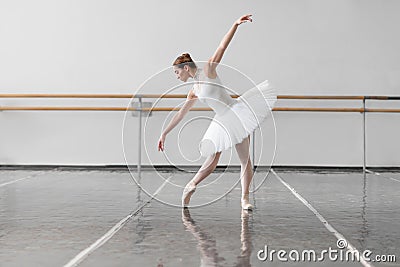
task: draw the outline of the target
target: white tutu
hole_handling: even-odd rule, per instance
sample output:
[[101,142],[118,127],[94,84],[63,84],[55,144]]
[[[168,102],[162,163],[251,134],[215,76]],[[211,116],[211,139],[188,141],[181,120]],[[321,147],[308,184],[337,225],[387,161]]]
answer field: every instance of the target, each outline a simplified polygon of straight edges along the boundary
[[268,81],[264,81],[264,82],[249,90],[235,100],[234,103],[227,107],[225,111],[217,113],[214,117],[203,137],[199,145],[200,154],[204,157],[206,157],[218,152],[228,149],[241,142],[251,134],[265,119],[269,115],[277,99],[276,92],[269,86]]

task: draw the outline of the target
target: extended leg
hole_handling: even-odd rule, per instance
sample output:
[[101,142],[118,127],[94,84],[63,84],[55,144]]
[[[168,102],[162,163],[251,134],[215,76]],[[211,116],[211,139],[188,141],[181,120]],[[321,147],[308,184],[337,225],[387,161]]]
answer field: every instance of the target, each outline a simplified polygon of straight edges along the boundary
[[197,184],[198,184],[203,180],[209,176],[215,169],[218,163],[220,156],[221,152],[217,152],[217,153],[208,157],[194,177],[185,187],[182,197],[182,205],[183,207],[187,207],[190,201],[191,196],[194,192],[196,189]]

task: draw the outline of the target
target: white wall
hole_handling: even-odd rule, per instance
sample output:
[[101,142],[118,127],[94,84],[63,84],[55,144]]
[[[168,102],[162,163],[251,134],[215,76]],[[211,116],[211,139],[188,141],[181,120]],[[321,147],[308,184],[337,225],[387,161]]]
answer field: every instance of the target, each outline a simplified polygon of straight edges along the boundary
[[[176,56],[183,52],[190,52],[196,60],[207,60],[235,19],[246,12],[254,14],[254,23],[245,24],[240,27],[224,58],[222,63],[235,67],[258,83],[268,78],[278,90],[278,94],[315,95],[399,95],[400,83],[400,37],[398,33],[400,2],[395,0],[336,0],[322,1],[318,0],[242,1],[235,0],[205,1],[57,0],[34,0],[1,1],[0,12],[0,93],[134,93],[145,80],[170,65]],[[82,165],[125,164],[122,148],[123,112],[20,112],[2,111],[0,115],[0,164],[61,164]],[[355,113],[276,113],[274,117],[276,125],[277,149],[274,164],[282,165],[359,166],[362,162],[362,115]],[[368,164],[374,166],[400,166],[399,114],[367,114]],[[177,130],[167,138],[172,164],[201,164],[201,160],[189,161],[197,157],[195,146],[191,146],[206,128],[208,124],[204,121],[182,132],[183,153],[188,159],[171,154]],[[162,154],[155,150],[161,124],[169,113],[155,113],[150,119],[145,135],[148,156],[144,153],[143,164],[169,164]],[[14,99],[0,99],[0,105],[110,105],[127,105],[129,100],[104,100],[98,101]],[[134,164],[137,160],[137,117],[127,116],[125,131],[125,146],[129,163]],[[268,164],[273,154],[273,122],[271,118],[263,127],[266,135],[260,165]],[[162,75],[144,87],[144,92],[161,93],[177,82],[172,72],[170,76]],[[316,103],[308,100],[307,105],[330,106],[360,106],[361,102]],[[400,102],[370,102],[368,107],[381,106],[400,107]],[[300,105],[292,101],[280,101],[279,106]],[[229,162],[229,155],[225,155],[220,164]],[[195,112],[188,117],[203,114]]]

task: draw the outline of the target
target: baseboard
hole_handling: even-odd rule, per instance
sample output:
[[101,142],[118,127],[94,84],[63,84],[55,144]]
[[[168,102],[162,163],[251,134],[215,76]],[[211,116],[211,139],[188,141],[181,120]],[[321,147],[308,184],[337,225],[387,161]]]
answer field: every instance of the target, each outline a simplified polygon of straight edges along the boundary
[[[129,166],[125,165],[28,165],[22,164],[20,165],[0,165],[0,170],[45,170],[88,171],[93,170],[116,171],[137,171],[137,166],[133,165]],[[364,169],[360,166],[316,166],[310,165],[306,166],[302,165],[274,165],[272,166],[255,166],[255,169],[259,171],[267,171],[271,168],[280,171],[353,171],[358,172]],[[176,166],[166,165],[144,165],[140,167],[142,171],[185,171],[197,171],[201,166],[195,165]],[[400,171],[400,166],[372,166],[367,168],[368,170],[375,171],[386,171],[391,172]],[[240,171],[240,166],[238,165],[218,165],[215,171]]]

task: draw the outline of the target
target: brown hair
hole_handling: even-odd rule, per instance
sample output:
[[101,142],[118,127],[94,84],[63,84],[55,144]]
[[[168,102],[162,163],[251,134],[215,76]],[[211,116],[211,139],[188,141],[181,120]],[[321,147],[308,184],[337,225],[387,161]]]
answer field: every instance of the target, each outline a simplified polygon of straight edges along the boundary
[[197,67],[196,65],[189,54],[190,53],[183,53],[182,55],[178,56],[174,62],[173,61],[173,66],[177,66],[178,68],[182,68],[186,65],[187,65],[192,68],[196,68]]

